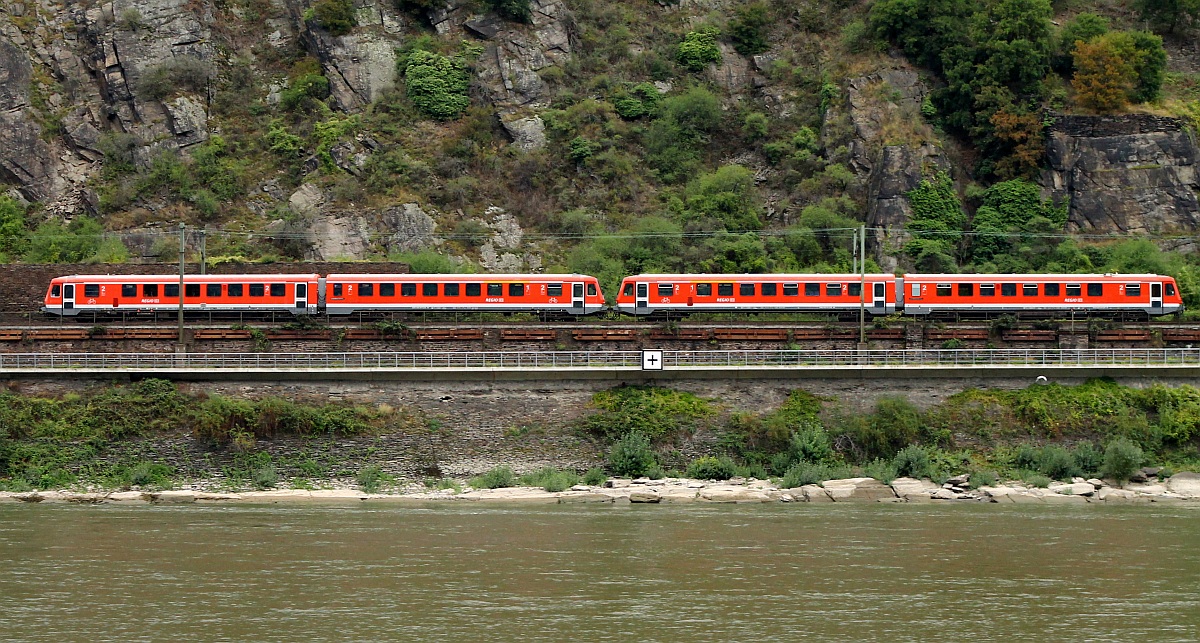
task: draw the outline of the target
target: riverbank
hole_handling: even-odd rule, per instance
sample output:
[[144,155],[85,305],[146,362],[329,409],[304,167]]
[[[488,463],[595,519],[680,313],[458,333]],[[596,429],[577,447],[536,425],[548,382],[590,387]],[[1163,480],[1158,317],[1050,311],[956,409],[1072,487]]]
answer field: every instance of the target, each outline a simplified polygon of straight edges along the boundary
[[389,493],[369,493],[353,488],[289,489],[230,493],[188,489],[166,490],[0,492],[0,502],[14,503],[85,504],[276,504],[324,503],[355,504],[366,502],[397,503],[462,502],[563,504],[588,503],[678,504],[683,503],[724,503],[745,504],[809,502],[816,503],[880,502],[897,503],[960,502],[1039,504],[1110,504],[1200,502],[1200,473],[1182,472],[1161,481],[1115,485],[1096,479],[1051,484],[1044,488],[1029,486],[1017,481],[971,489],[965,475],[939,485],[927,479],[897,478],[888,484],[866,477],[830,480],[817,484],[784,489],[766,480],[739,480],[716,482],[682,478],[654,479],[609,479],[602,485],[576,485],[565,491],[553,492],[534,487],[511,487],[495,489],[452,488],[434,489],[414,485]]

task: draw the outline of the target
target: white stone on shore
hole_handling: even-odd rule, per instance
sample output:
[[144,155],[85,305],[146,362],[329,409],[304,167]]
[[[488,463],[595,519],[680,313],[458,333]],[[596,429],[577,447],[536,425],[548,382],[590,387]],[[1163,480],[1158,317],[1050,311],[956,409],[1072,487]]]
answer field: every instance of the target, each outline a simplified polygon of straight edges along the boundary
[[658,493],[651,491],[634,491],[629,494],[628,498],[631,503],[659,503],[662,499]]
[[943,488],[935,491],[931,496],[932,499],[937,500],[956,500],[960,498],[960,494],[954,492],[948,489]]
[[827,489],[819,485],[812,484],[802,486],[801,489],[807,502],[834,502]]
[[892,488],[872,478],[850,478],[826,481],[823,485],[831,498],[836,502],[874,501],[884,498],[897,497]]
[[927,502],[931,500],[931,496],[940,488],[931,481],[903,477],[892,480],[891,487],[896,496],[903,499],[908,502]]
[[1171,492],[1187,498],[1200,498],[1200,474],[1188,472],[1183,472],[1170,477],[1166,482],[1165,486]]
[[1094,494],[1096,490],[1095,486],[1085,481],[1081,481],[1068,484],[1052,484],[1047,488],[1054,493],[1071,496],[1089,496]]

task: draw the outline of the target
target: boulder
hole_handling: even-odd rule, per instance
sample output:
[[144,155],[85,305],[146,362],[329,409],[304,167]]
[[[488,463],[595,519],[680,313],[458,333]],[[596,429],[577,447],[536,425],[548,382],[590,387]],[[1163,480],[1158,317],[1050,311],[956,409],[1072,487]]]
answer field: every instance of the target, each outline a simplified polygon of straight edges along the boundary
[[1200,498],[1200,474],[1189,472],[1181,472],[1170,477],[1165,484],[1166,489],[1175,494],[1189,498]]
[[935,484],[927,480],[921,480],[903,477],[892,481],[891,486],[896,496],[904,499],[910,502],[918,502],[930,500],[931,496],[938,488]]
[[836,502],[861,501],[874,501],[884,498],[896,497],[892,488],[872,478],[851,478],[846,479],[826,481],[823,485],[831,498]]
[[1099,489],[1096,495],[1096,499],[1106,502],[1133,502],[1139,499],[1139,495],[1132,491],[1121,489],[1117,489],[1110,487],[1104,487]]
[[1085,496],[1089,496],[1094,494],[1096,489],[1091,483],[1083,482],[1075,482],[1068,484],[1052,484],[1047,488],[1052,492],[1064,495]]
[[152,492],[146,494],[151,502],[166,504],[179,504],[194,503],[196,499],[195,493],[191,491],[164,491],[160,492]]
[[828,491],[823,486],[812,484],[814,485],[805,485],[800,488],[805,502],[832,502],[833,500]]
[[558,500],[559,504],[582,504],[613,503],[613,497],[609,495],[588,491],[579,493],[564,493],[559,496]]
[[631,503],[660,503],[662,499],[658,493],[651,491],[634,491],[629,494],[628,498]]
[[501,117],[501,123],[512,139],[514,146],[525,151],[531,151],[540,149],[546,145],[545,124],[538,115],[522,117]]
[[956,500],[960,498],[960,494],[948,489],[942,488],[943,489],[938,489],[931,495],[931,499],[938,500]]

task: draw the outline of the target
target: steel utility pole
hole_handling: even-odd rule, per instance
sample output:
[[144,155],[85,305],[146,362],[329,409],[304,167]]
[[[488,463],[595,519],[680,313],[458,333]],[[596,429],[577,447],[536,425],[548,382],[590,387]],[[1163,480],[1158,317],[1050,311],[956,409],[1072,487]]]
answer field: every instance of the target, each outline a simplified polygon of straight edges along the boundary
[[200,243],[200,251],[199,274],[204,276],[206,273],[206,231],[202,229],[198,231]]
[[861,348],[865,343],[865,237],[865,224],[860,226],[859,237],[860,246],[859,251],[860,285],[860,313],[859,317],[860,333],[859,343]]
[[178,330],[179,352],[185,352],[184,323],[184,282],[186,251],[186,224],[181,222],[179,225],[180,243],[179,258],[179,280],[178,303]]

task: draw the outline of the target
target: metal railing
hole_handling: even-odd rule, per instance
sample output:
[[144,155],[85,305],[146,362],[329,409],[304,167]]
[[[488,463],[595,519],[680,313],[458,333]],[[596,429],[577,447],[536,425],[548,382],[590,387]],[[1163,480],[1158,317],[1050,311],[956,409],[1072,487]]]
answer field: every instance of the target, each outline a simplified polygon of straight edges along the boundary
[[[133,353],[0,353],[0,372],[19,370],[144,370],[161,369],[184,370],[278,370],[282,371],[344,369],[416,370],[485,369],[527,370],[550,369],[642,369],[642,351],[555,351],[535,352],[487,351],[483,352],[356,352],[334,353],[206,353],[183,354]],[[1095,349],[871,350],[765,350],[661,351],[664,369],[724,369],[745,367],[873,367],[1086,366],[1140,367],[1163,366],[1200,366],[1200,348],[1105,348]]]

